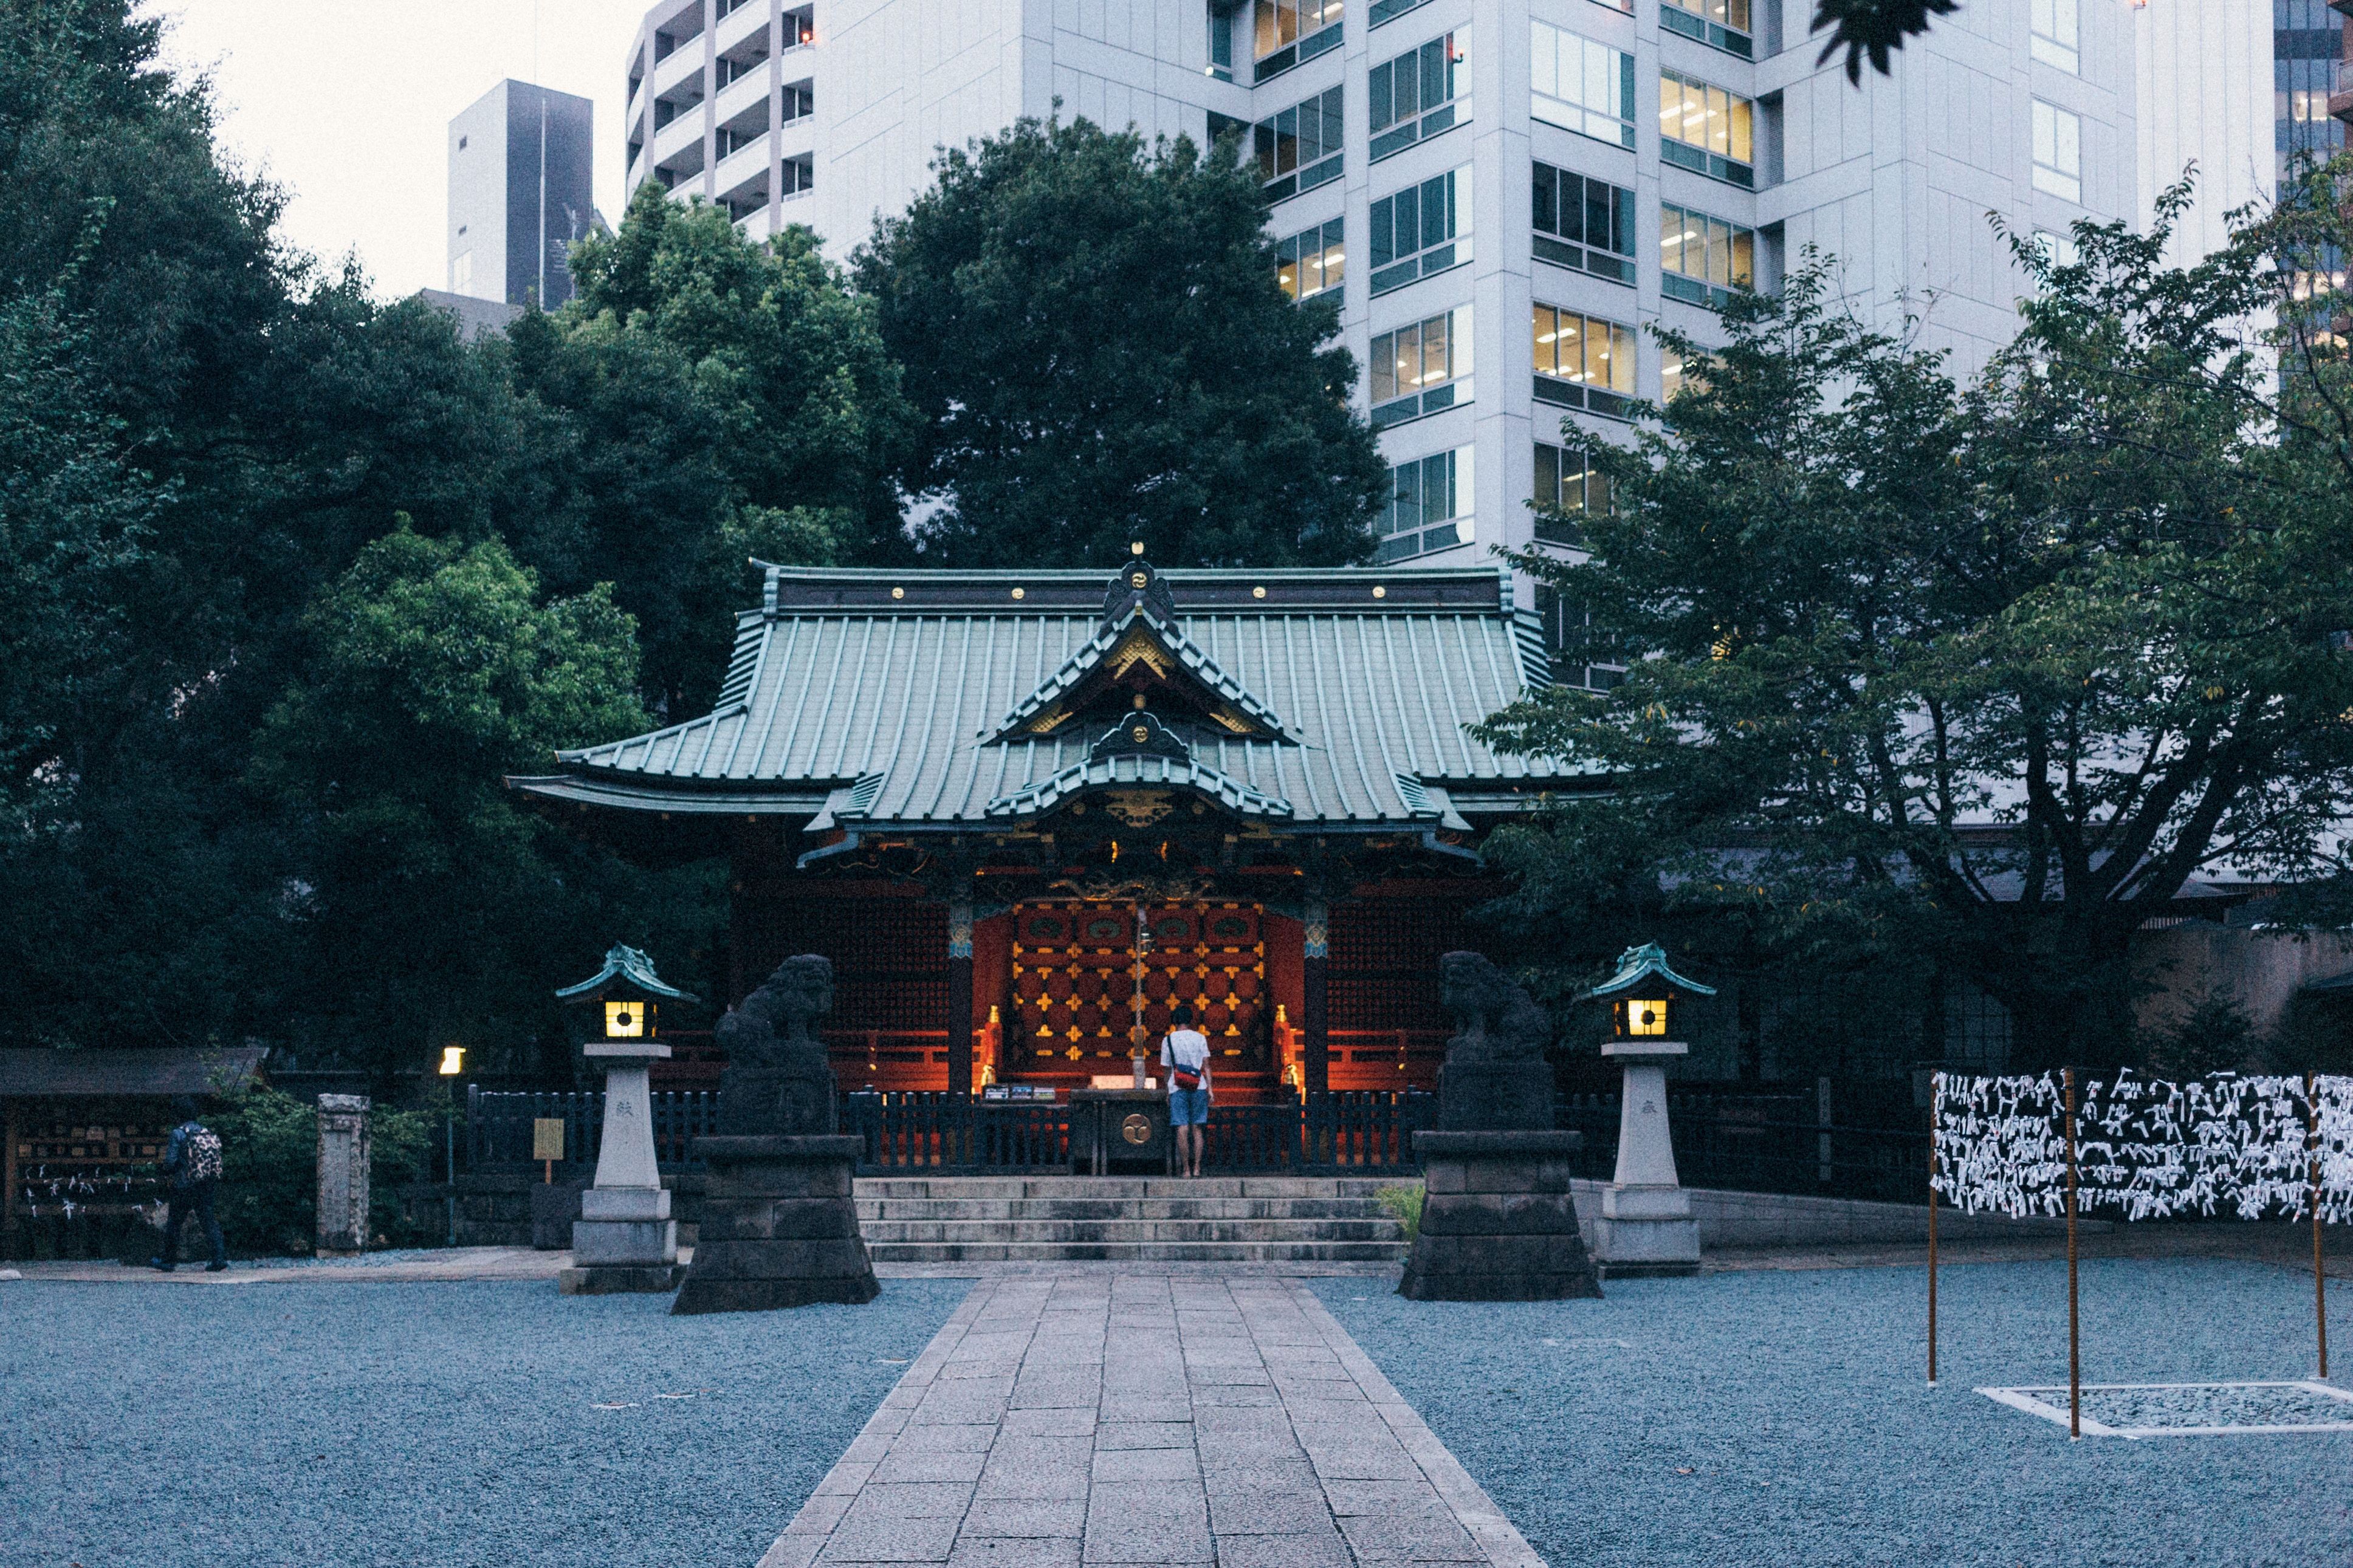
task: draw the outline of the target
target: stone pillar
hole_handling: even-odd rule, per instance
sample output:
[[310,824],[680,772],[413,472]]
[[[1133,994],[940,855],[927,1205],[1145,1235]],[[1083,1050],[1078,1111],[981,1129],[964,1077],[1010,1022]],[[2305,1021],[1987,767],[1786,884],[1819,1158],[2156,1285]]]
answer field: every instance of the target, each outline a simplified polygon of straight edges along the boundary
[[959,888],[948,905],[947,1089],[952,1095],[969,1097],[973,1091],[973,912],[970,890]]
[[370,1100],[364,1096],[321,1095],[317,1111],[318,1140],[315,1219],[315,1250],[321,1256],[348,1256],[365,1250],[370,1237]]
[[1329,1051],[1327,973],[1328,957],[1328,907],[1319,899],[1307,904],[1303,915],[1304,946],[1303,966],[1302,1030],[1303,1036],[1303,1081],[1305,1093],[1316,1096],[1329,1091]]
[[581,1194],[581,1218],[572,1225],[575,1267],[559,1273],[559,1288],[565,1294],[670,1290],[677,1282],[676,1223],[670,1216],[671,1194],[660,1185],[650,1118],[649,1063],[669,1058],[669,1047],[643,1039],[591,1042],[583,1047],[585,1057],[607,1068],[604,1116],[595,1184]]
[[670,1310],[674,1315],[782,1309],[817,1303],[861,1304],[880,1293],[859,1226],[852,1179],[865,1141],[857,1135],[744,1135],[698,1138],[693,1148],[708,1167],[702,1218],[690,1273]]
[[1583,1246],[1572,1195],[1569,1158],[1582,1143],[1580,1132],[1540,1131],[1438,1131],[1415,1133],[1415,1149],[1426,1170],[1426,1195],[1420,1223],[1398,1293],[1417,1300],[1540,1300],[1601,1296],[1598,1277]]
[[1607,1278],[1689,1275],[1698,1272],[1701,1252],[1688,1193],[1680,1186],[1670,1135],[1664,1060],[1688,1054],[1685,1043],[1643,1040],[1604,1043],[1603,1056],[1624,1058],[1619,1155],[1613,1181],[1602,1194],[1602,1211],[1596,1222],[1595,1253]]

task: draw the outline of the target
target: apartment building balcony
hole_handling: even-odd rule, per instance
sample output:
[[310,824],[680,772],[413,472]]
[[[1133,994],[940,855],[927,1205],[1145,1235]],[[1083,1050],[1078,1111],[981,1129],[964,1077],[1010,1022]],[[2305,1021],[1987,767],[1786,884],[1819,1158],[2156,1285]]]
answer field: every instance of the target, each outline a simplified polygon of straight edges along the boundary
[[723,125],[734,121],[748,110],[758,109],[765,123],[765,108],[768,96],[769,71],[763,68],[751,71],[719,89],[713,102],[713,111],[718,121]]
[[717,163],[712,170],[712,188],[719,199],[734,206],[748,202],[765,203],[774,143],[772,136],[764,134],[749,140]]
[[696,153],[696,167],[700,168],[700,155],[703,139],[704,121],[702,115],[699,111],[683,115],[655,133],[649,153],[653,166],[665,167],[673,165],[681,153],[691,148]]
[[715,54],[726,55],[736,51],[739,47],[755,38],[763,41],[761,52],[765,52],[771,15],[770,7],[761,0],[745,0],[732,12],[720,19],[713,30],[712,47]]
[[671,95],[673,89],[691,80],[696,83],[698,98],[704,60],[702,39],[698,37],[681,43],[672,52],[654,65],[649,79],[649,96],[659,98]]

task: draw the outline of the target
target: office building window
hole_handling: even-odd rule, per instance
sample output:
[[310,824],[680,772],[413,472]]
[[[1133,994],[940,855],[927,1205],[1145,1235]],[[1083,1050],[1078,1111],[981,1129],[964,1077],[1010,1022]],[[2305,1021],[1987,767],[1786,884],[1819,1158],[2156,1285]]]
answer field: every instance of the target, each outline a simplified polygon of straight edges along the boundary
[[2031,53],[2034,59],[2071,73],[2079,73],[2079,0],[2030,0]]
[[1342,0],[1256,0],[1254,17],[1254,81],[1262,82],[1282,72],[1341,45]]
[[1369,353],[1371,424],[1382,429],[1472,400],[1472,309],[1467,305],[1372,339]]
[[472,287],[472,254],[470,249],[453,258],[449,265],[449,289],[452,293],[470,294]]
[[1532,347],[1534,368],[1534,396],[1540,402],[1619,418],[1630,417],[1628,405],[1635,394],[1635,335],[1632,328],[1538,302],[1533,306]]
[[1368,108],[1371,133],[1370,160],[1377,162],[1472,118],[1466,34],[1452,32],[1372,68],[1368,82]]
[[[1343,171],[1342,142],[1344,109],[1344,88],[1335,87],[1252,126],[1251,145],[1270,199],[1279,202],[1339,178]],[[1235,121],[1213,112],[1208,116],[1209,139],[1214,142]]]
[[2056,267],[2073,267],[2080,264],[2080,251],[2077,243],[2072,237],[2052,231],[2037,229],[2032,234],[2032,245],[2045,261]]
[[1206,0],[1206,10],[1208,53],[1208,74],[1219,80],[1232,82],[1232,17],[1229,11],[1220,6],[1219,0]]
[[1533,163],[1532,204],[1535,255],[1538,259],[1630,286],[1635,283],[1634,192],[1537,161]]
[[1368,261],[1371,294],[1381,294],[1471,260],[1471,169],[1467,165],[1372,202]]
[[1277,246],[1280,285],[1286,295],[1296,301],[1340,287],[1344,281],[1344,219],[1336,218],[1281,241]]
[[1744,58],[1752,58],[1753,48],[1749,0],[1662,0],[1661,19],[1662,26]]
[[1583,549],[1588,542],[1580,522],[1587,514],[1608,510],[1609,490],[1608,477],[1591,464],[1589,448],[1539,442],[1535,444],[1534,502],[1535,510],[1535,534],[1541,541]]
[[1418,8],[1429,0],[1375,0],[1367,9],[1368,27],[1377,28]]
[[1674,71],[1661,71],[1660,119],[1662,159],[1698,173],[1746,188],[1754,187],[1753,131],[1755,116],[1751,100]]
[[805,153],[783,161],[780,166],[780,199],[808,192],[814,188],[814,153]]
[[1389,493],[1379,516],[1380,542],[1376,559],[1382,563],[1473,542],[1473,447],[1467,446],[1391,468]]
[[1662,204],[1662,292],[1668,296],[1719,308],[1729,302],[1733,289],[1754,289],[1756,232],[1683,207]]
[[1630,149],[1635,147],[1634,63],[1631,56],[1543,23],[1532,22],[1532,116],[1539,121]]
[[1542,626],[1546,646],[1552,655],[1556,683],[1583,687],[1599,691],[1607,690],[1622,681],[1625,675],[1624,654],[1618,639],[1595,626],[1588,610],[1547,586],[1538,585],[1535,605]]
[[2082,202],[2081,121],[2079,116],[2036,99],[2031,104],[2032,183],[2035,189],[2076,203]]

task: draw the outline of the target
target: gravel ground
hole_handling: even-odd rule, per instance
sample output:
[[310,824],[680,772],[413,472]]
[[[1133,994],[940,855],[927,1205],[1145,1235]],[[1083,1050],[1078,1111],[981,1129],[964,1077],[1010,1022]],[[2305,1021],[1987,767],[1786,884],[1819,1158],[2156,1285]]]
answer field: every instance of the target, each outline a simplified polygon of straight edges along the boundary
[[[1972,1393],[1978,1385],[2066,1384],[2064,1264],[2022,1263],[1947,1268],[1940,1281],[1942,1383],[1925,1387],[1925,1272],[1918,1268],[1715,1274],[1691,1279],[1610,1281],[1605,1301],[1491,1305],[1410,1302],[1347,1279],[1316,1281],[1315,1291],[1546,1560],[1556,1568],[1766,1564],[1780,1568],[2059,1565],[2079,1568],[2313,1568],[2353,1560],[2353,1434],[2069,1440],[2063,1428]],[[2112,1260],[2082,1267],[2084,1379],[2103,1383],[2305,1378],[2314,1367],[2311,1278],[2262,1265],[2200,1260]],[[2353,1313],[2332,1302],[2339,1354],[2353,1352]]]
[[668,1296],[561,1297],[552,1282],[349,1283],[294,1293],[260,1287],[187,1290],[95,1284],[14,1283],[0,1291],[0,1561],[13,1568],[179,1568],[184,1565],[529,1565],[751,1568],[965,1292],[965,1280],[890,1281],[871,1305],[670,1319]]

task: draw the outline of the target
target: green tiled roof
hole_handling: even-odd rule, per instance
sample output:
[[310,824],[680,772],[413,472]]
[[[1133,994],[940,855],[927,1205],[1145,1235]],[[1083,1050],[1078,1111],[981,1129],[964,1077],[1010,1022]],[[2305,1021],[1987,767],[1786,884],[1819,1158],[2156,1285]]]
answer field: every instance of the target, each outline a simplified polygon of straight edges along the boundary
[[[1242,815],[1298,824],[1427,826],[1455,814],[1451,800],[1541,789],[1567,772],[1546,760],[1501,757],[1472,739],[1464,728],[1548,679],[1536,617],[1512,605],[1509,575],[1491,569],[1166,572],[1176,624],[1131,605],[1104,624],[1103,574],[913,572],[772,568],[765,606],[742,614],[722,702],[711,714],[621,742],[559,753],[560,775],[513,782],[539,795],[641,810],[805,812],[821,802],[828,818],[916,828],[999,824],[1042,810],[1071,791],[1166,767],[1147,782],[1188,784]],[[1204,721],[1183,731],[1189,759],[1090,758],[1101,725],[1067,724],[1040,736],[1013,721],[1049,708],[1139,620],[1161,631],[1189,675],[1272,733],[1232,734]],[[1190,716],[1159,700],[1157,716],[1180,723]]]

